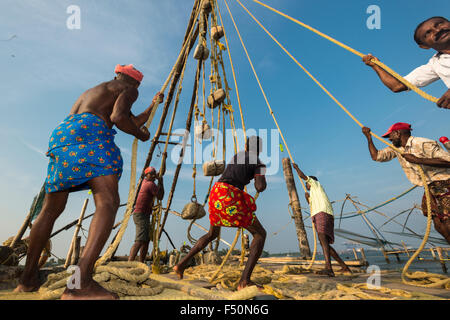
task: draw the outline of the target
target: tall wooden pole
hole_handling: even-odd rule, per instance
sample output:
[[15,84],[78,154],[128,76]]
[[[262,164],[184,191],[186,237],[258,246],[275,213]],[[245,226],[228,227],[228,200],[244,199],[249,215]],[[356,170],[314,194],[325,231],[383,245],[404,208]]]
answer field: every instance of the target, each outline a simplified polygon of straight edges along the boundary
[[39,193],[34,199],[31,207],[29,212],[22,225],[17,234],[10,245],[11,248],[15,248],[14,247],[22,238],[31,222],[32,217],[37,207],[39,202],[42,201],[45,196],[45,185],[43,185]]
[[284,158],[282,161],[283,167],[283,171],[286,182],[288,192],[290,201],[290,205],[292,209],[293,213],[296,230],[299,244],[300,254],[303,259],[310,258],[311,256],[311,252],[308,241],[302,217],[301,207],[295,183],[294,177],[292,171],[291,162],[289,158]]
[[72,254],[74,253],[74,250],[76,243],[79,231],[81,228],[82,223],[84,216],[89,200],[89,198],[86,198],[83,204],[83,205],[77,225],[75,229],[74,233],[69,250],[67,255],[66,260],[64,267],[65,268],[67,268],[71,261]]

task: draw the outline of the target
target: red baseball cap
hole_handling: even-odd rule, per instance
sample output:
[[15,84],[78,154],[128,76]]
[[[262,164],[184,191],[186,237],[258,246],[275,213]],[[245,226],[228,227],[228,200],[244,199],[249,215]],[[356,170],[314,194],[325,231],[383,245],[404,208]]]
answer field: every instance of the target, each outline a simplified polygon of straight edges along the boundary
[[441,137],[440,137],[439,141],[444,144],[445,143],[449,141],[449,138],[448,138],[444,136],[443,136]]
[[382,134],[382,137],[387,138],[393,131],[402,130],[412,130],[411,125],[407,123],[398,122],[398,123],[393,124],[383,136]]

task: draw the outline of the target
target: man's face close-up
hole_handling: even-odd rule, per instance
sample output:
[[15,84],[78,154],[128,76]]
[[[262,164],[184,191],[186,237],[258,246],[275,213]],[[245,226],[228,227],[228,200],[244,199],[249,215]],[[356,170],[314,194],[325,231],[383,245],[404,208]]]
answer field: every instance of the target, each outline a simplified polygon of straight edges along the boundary
[[389,139],[396,148],[401,147],[401,136],[400,131],[394,131],[389,135]]
[[425,47],[437,49],[438,50],[443,49],[450,44],[450,22],[442,18],[435,18],[426,22],[421,26],[417,32],[418,37]]

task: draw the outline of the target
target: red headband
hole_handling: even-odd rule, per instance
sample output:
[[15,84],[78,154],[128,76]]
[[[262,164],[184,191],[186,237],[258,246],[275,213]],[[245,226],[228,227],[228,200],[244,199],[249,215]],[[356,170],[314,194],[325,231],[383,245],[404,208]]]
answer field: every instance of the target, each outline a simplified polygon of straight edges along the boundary
[[134,68],[134,67],[132,64],[128,65],[120,65],[118,64],[115,68],[115,73],[122,73],[127,75],[131,77],[139,82],[141,82],[143,78],[143,74],[141,72]]
[[145,169],[144,174],[147,174],[151,172],[156,172],[156,169],[153,167],[149,167]]

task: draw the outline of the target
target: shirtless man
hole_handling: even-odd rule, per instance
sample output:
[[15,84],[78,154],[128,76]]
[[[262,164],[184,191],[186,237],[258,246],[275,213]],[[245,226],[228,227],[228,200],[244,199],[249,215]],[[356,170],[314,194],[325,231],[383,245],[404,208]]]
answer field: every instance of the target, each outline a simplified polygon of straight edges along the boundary
[[210,227],[209,232],[200,238],[189,252],[173,269],[180,279],[183,279],[184,271],[188,266],[192,258],[201,251],[211,242],[219,236],[221,227],[239,227],[244,228],[250,232],[253,237],[247,262],[241,276],[237,289],[240,290],[248,286],[257,285],[250,279],[254,268],[263,250],[266,237],[266,231],[259,221],[255,214],[256,206],[254,198],[244,191],[245,186],[253,180],[256,191],[260,193],[266,189],[267,185],[265,177],[265,170],[266,166],[261,161],[258,156],[262,148],[262,140],[256,136],[248,137],[245,150],[237,153],[226,167],[221,177],[212,187],[208,202],[209,210]]
[[114,142],[114,136],[117,132],[111,127],[115,126],[122,131],[134,136],[142,141],[147,141],[150,136],[147,128],[143,126],[149,117],[152,109],[157,101],[162,102],[163,94],[156,94],[151,105],[141,115],[135,116],[129,111],[138,97],[138,88],[144,76],[131,65],[117,65],[115,71],[118,75],[112,80],[85,91],[74,104],[68,117],[54,130],[50,139],[47,155],[50,159],[45,185],[46,191],[43,207],[30,232],[30,241],[25,268],[15,292],[30,292],[39,290],[38,262],[41,251],[48,240],[55,222],[64,209],[70,192],[91,189],[95,200],[96,211],[92,220],[87,241],[79,261],[81,289],[66,290],[60,299],[118,299],[118,296],[106,290],[93,280],[92,275],[95,262],[111,232],[119,204],[118,182],[121,176],[123,163],[119,149]]

